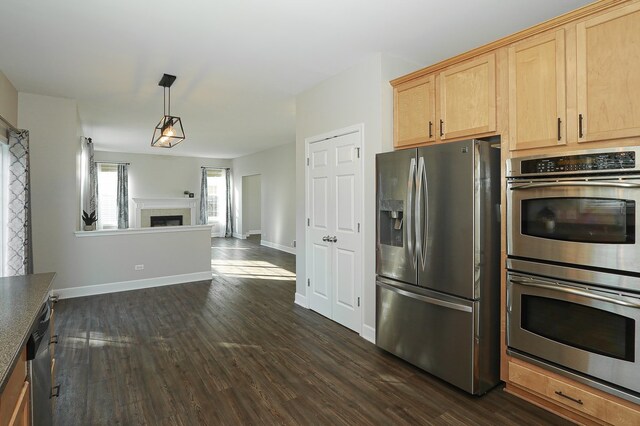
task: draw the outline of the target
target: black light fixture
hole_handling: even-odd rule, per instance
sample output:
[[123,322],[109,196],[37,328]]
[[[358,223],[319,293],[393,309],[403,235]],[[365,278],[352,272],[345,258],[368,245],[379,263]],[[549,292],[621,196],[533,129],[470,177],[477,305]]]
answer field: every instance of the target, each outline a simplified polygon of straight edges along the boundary
[[[163,87],[164,95],[163,105],[164,113],[163,117],[155,127],[151,145],[153,147],[171,148],[183,141],[185,136],[180,117],[171,115],[170,104],[170,87],[176,79],[176,76],[164,74],[159,83],[159,86]],[[167,90],[168,92],[168,103],[167,100]]]

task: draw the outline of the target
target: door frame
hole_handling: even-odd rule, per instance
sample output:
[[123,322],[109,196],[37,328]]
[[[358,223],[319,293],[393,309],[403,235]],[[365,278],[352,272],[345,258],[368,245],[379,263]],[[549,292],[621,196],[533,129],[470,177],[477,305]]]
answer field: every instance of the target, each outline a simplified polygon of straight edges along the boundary
[[[361,194],[360,205],[361,219],[360,217],[359,248],[361,257],[360,272],[361,279],[359,283],[355,283],[355,287],[357,295],[360,299],[359,314],[359,324],[356,331],[362,336],[362,329],[364,322],[364,314],[363,281],[365,276],[364,245],[363,231],[365,228],[364,223],[365,201],[364,203],[365,185],[363,161],[365,157],[364,134],[364,123],[358,124],[339,129],[334,130],[321,134],[305,138],[305,163],[309,159],[310,146],[314,143],[355,133],[359,133],[360,153],[359,157],[360,177],[360,188]],[[305,164],[305,215],[304,219],[305,225],[305,285],[304,295],[305,301],[305,308],[310,309],[310,298],[308,282],[310,278],[310,259],[309,255],[310,251],[309,227],[306,222],[310,216],[309,165]]]

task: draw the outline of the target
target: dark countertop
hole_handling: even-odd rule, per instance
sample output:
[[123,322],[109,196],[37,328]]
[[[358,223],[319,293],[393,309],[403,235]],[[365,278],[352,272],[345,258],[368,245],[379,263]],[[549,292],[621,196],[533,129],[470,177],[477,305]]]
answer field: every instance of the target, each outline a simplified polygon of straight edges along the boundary
[[42,305],[50,293],[55,273],[42,273],[30,275],[0,278],[0,391],[1,393],[21,351],[26,344],[29,334],[40,311]]

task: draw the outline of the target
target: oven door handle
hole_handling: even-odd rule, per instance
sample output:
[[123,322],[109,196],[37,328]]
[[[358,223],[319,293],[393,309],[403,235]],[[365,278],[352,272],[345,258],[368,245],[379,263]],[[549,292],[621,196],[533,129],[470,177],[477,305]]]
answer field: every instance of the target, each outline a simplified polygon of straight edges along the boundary
[[555,291],[576,295],[582,296],[627,307],[640,308],[640,303],[635,303],[596,294],[586,291],[562,286],[557,283],[548,284],[539,282],[514,278],[509,278],[512,283]]
[[635,183],[606,181],[569,181],[565,182],[546,182],[522,184],[517,186],[511,185],[510,190],[518,190],[552,187],[604,187],[627,188],[640,188],[640,184]]

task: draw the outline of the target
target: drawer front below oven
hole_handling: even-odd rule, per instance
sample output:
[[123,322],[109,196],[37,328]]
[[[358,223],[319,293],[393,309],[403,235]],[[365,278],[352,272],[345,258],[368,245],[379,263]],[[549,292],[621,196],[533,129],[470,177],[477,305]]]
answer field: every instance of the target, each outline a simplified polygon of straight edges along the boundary
[[509,273],[507,285],[508,298],[507,315],[508,326],[507,341],[509,347],[555,364],[636,392],[640,393],[640,309],[640,299],[591,290],[584,287],[564,285],[525,275]]

